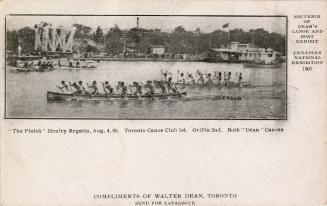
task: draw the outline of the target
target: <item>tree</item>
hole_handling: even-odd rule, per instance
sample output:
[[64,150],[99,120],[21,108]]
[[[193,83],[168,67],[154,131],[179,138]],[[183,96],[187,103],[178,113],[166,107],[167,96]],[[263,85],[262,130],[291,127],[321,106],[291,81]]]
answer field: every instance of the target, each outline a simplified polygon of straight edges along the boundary
[[24,27],[18,31],[18,43],[21,44],[22,47],[24,52],[32,52],[34,50],[35,36],[34,29],[33,29],[29,27]]
[[196,34],[200,34],[201,32],[200,28],[199,27],[194,31]]
[[179,26],[175,28],[174,31],[176,33],[183,33],[187,31],[183,28],[185,27]]
[[94,34],[94,40],[96,43],[100,43],[103,42],[103,30],[99,27],[101,26],[98,26],[95,33]]
[[114,54],[118,54],[122,52],[123,48],[123,33],[117,25],[115,25],[115,26],[109,29],[104,38],[105,38],[105,40],[106,48],[107,52]]
[[14,52],[17,52],[18,44],[18,34],[16,30],[12,30],[14,31],[7,31],[6,34],[6,49]]
[[14,52],[17,52],[17,49],[19,44],[22,46],[23,50],[23,52],[32,52],[34,49],[34,44],[35,38],[34,31],[32,28],[28,27],[23,27],[25,28],[20,29],[17,31],[15,30],[6,32],[7,36],[7,50],[10,50]]
[[99,51],[96,47],[89,45],[87,45],[86,48],[86,52],[98,52]]
[[85,26],[81,24],[75,24],[73,25],[76,29],[75,33],[74,38],[83,38],[90,37],[91,27]]
[[[165,47],[167,52],[172,53],[176,53],[201,54],[207,51],[209,47],[214,48],[225,47],[229,42],[227,32],[219,30],[209,33],[202,33],[199,27],[194,31],[187,31],[181,26],[176,27],[171,33],[161,31],[157,29],[148,30],[140,28],[133,28],[129,30],[123,31],[116,25],[110,29],[104,34],[103,30],[99,25],[93,34],[91,34],[91,27],[80,24],[74,24],[76,30],[74,38],[75,44],[84,40],[92,39],[98,44],[94,46],[99,50],[101,50],[101,44],[104,44],[107,52],[114,54],[120,54],[123,50],[123,42],[126,40],[127,45],[134,45],[138,51],[146,53],[148,49],[151,45],[160,45]],[[230,40],[245,43],[250,43],[254,40],[255,47],[266,48],[270,47],[274,50],[285,54],[285,35],[275,33],[271,33],[261,28],[245,31],[241,29],[234,29],[230,31]],[[18,44],[21,44],[23,48],[23,52],[33,51],[34,47],[34,30],[28,26],[19,30],[7,31],[7,42],[6,48],[14,52],[17,52]],[[89,50],[95,51],[94,48],[89,48]]]

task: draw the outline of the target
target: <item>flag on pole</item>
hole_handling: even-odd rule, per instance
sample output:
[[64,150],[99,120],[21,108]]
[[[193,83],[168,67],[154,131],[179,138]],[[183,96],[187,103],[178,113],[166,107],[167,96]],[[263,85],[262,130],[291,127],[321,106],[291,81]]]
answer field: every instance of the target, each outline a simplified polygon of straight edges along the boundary
[[227,23],[223,25],[222,28],[225,28],[229,27],[229,23]]

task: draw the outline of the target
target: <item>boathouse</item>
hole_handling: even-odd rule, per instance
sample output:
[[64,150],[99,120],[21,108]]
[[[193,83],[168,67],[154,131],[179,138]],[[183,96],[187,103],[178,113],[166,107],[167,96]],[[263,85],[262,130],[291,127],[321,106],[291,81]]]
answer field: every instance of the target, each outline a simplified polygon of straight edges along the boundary
[[260,64],[272,64],[276,61],[276,57],[279,53],[270,48],[259,48],[254,46],[253,44],[249,43],[230,42],[226,48],[212,48],[209,50],[208,55],[209,56],[216,59],[216,61],[220,61],[225,62],[223,61],[232,62],[252,62]]

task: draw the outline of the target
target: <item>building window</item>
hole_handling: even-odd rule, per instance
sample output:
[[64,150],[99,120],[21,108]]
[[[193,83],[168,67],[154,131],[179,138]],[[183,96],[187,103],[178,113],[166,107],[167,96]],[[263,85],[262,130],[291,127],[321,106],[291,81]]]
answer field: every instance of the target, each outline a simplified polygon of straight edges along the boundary
[[269,53],[268,56],[268,57],[272,57],[274,55]]

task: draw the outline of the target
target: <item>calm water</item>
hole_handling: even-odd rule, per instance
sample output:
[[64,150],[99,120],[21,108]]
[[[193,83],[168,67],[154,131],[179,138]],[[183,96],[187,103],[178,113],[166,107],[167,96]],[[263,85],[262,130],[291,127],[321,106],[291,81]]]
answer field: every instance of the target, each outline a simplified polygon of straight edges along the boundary
[[[217,64],[189,62],[99,62],[96,69],[59,69],[48,72],[32,72],[28,73],[7,71],[6,110],[7,117],[19,118],[53,118],[57,117],[68,118],[119,118],[123,119],[132,118],[137,119],[160,118],[223,119],[240,119],[255,118],[282,119],[286,118],[286,71],[285,66],[278,68],[246,68],[241,64]],[[208,72],[220,71],[225,72],[231,71],[236,81],[235,72],[242,72],[244,81],[251,82],[252,88],[187,88],[183,89],[189,94],[184,98],[180,99],[154,100],[125,100],[121,99],[101,101],[76,101],[52,103],[47,102],[46,91],[57,91],[56,86],[63,80],[72,82],[80,80],[91,83],[92,81],[103,82],[107,80],[113,84],[122,81],[130,83],[134,81],[159,80],[161,76],[160,69],[170,71],[176,77],[177,71],[193,73],[197,70]],[[242,100],[217,100],[216,95],[241,96]]]

